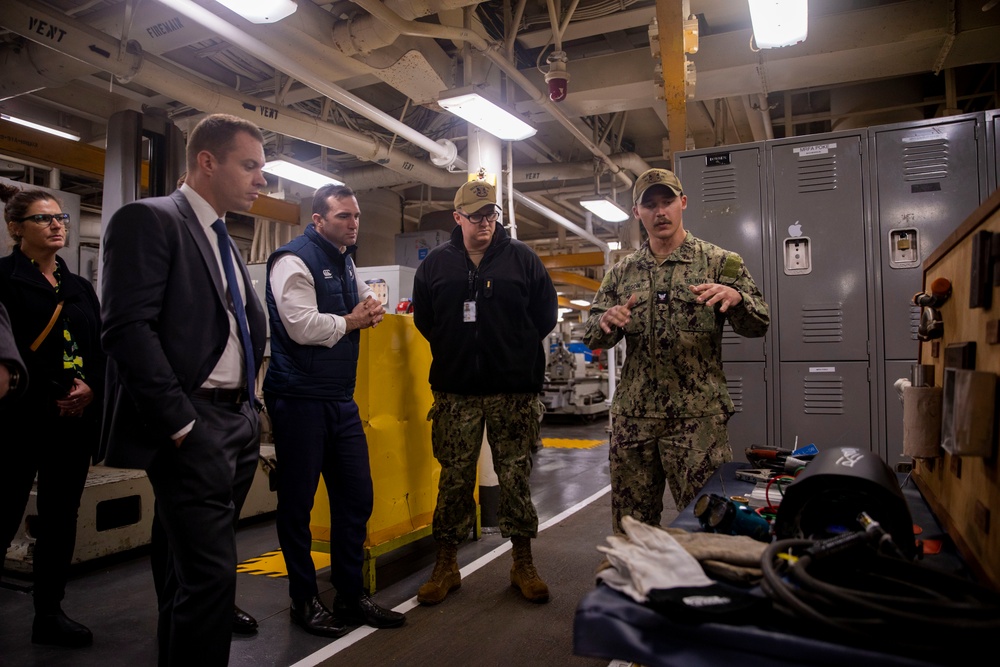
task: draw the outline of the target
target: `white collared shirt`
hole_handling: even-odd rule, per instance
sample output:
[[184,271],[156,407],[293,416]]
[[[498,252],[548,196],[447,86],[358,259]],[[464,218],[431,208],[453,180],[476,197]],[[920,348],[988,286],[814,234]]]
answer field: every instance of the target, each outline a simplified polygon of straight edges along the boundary
[[[273,262],[270,273],[271,292],[279,315],[287,333],[292,340],[301,345],[314,345],[332,347],[346,334],[346,320],[340,315],[319,312],[314,281],[312,274],[302,259],[292,253],[285,253]],[[354,272],[360,303],[368,297],[377,298],[373,289]]]
[[[243,351],[239,335],[238,323],[232,310],[228,306],[226,310],[230,329],[227,344],[218,362],[202,386],[206,388],[239,388],[245,385]],[[220,217],[224,219],[224,214],[220,216],[205,199],[186,183],[179,188],[190,204],[210,243],[222,278],[224,292],[229,289],[222,263],[218,236],[210,226]],[[243,280],[239,280],[238,290],[246,304],[246,287]],[[234,267],[239,274],[240,258],[234,256]]]

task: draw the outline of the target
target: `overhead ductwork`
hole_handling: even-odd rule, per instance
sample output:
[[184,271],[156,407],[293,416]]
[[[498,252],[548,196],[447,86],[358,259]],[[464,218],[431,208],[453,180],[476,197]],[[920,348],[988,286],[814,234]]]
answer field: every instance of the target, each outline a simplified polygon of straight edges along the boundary
[[[414,159],[410,155],[393,150],[379,140],[291,109],[263,103],[260,99],[232,92],[218,85],[208,84],[200,78],[149,54],[143,54],[136,44],[119,52],[120,42],[106,34],[44,7],[28,7],[17,0],[7,0],[0,4],[0,24],[28,39],[77,59],[116,76],[153,89],[164,95],[207,113],[224,112],[251,120],[264,129],[284,134],[376,162],[383,167],[406,175],[410,181],[449,188],[453,181],[451,174]],[[42,20],[62,33],[57,44],[31,28]]]

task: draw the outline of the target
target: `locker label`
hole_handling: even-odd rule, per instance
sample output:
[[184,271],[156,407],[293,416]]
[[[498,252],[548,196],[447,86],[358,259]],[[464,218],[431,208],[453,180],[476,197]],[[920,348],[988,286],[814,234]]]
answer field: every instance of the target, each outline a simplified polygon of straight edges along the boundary
[[930,183],[925,183],[913,184],[911,187],[911,193],[916,193],[940,191],[941,190],[941,186],[940,182],[934,182]]
[[836,367],[809,367],[808,373],[832,373],[836,372]]
[[731,165],[731,153],[726,152],[724,153],[718,153],[706,155],[706,166],[710,167],[717,166]]
[[793,153],[797,154],[800,157],[806,157],[814,155],[819,155],[828,153],[837,146],[836,141],[828,144],[822,144],[811,146],[793,148]]

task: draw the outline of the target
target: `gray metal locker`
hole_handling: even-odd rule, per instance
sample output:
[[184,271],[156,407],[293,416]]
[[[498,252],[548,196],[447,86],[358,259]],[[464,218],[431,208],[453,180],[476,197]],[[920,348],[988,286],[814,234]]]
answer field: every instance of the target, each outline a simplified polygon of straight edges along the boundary
[[[689,201],[683,216],[685,229],[699,238],[739,254],[767,300],[768,296],[763,217],[762,142],[716,149],[679,153],[677,161],[677,172]],[[727,322],[723,339],[723,361],[761,361],[765,360],[766,338],[746,338],[735,334]]]
[[776,417],[781,447],[813,442],[819,447],[846,444],[879,451],[872,439],[871,341],[874,331],[871,256],[866,132],[852,131],[768,141],[766,147],[768,214],[775,269],[772,310],[777,326]]
[[[872,184],[873,237],[880,288],[876,293],[879,354],[885,365],[878,382],[884,402],[880,413],[884,415],[883,456],[890,465],[900,460],[902,453],[902,415],[891,415],[899,403],[893,384],[897,377],[908,377],[908,365],[916,361],[918,350],[917,330],[921,310],[912,304],[912,296],[922,288],[922,261],[987,197],[983,114],[968,114],[943,118],[873,127],[868,129]],[[898,367],[890,372],[889,363],[906,360],[901,376]]]
[[[696,236],[740,255],[765,298],[769,301],[771,264],[764,221],[764,144],[760,142],[680,153],[675,158],[676,171],[688,199],[684,217],[685,228]],[[748,446],[773,444],[774,422],[773,371],[767,360],[775,356],[770,351],[772,333],[762,338],[747,338],[737,335],[727,323],[723,333],[723,357],[728,389],[737,411],[729,422],[728,430],[735,460],[745,461],[744,449]]]
[[724,364],[727,387],[735,408],[735,412],[730,419],[728,426],[729,439],[735,461],[747,461],[744,450],[753,445],[765,445],[769,444],[766,416],[768,408],[768,385],[765,379],[765,362],[730,362]]
[[1000,141],[998,141],[998,133],[1000,133],[1000,110],[990,110],[985,113],[985,123],[987,139],[987,188],[988,192],[987,196],[996,190],[1000,185],[1000,178],[998,178],[998,170],[1000,170]]
[[821,450],[839,446],[847,446],[871,449],[870,403],[868,389],[868,365],[866,361],[844,362],[839,361],[825,364],[802,362],[781,362],[780,367],[781,447],[792,448],[797,443],[799,447],[813,443]]
[[775,263],[779,361],[868,360],[869,325],[867,251],[867,225],[862,136],[856,133],[834,133],[768,142],[767,150],[769,207]]

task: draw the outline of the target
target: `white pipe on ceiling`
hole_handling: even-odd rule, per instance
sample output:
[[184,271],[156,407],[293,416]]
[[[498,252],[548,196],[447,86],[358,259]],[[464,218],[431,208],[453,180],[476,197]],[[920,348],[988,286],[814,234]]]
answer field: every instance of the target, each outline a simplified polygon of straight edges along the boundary
[[[4,0],[0,5],[0,25],[25,38],[150,89],[206,113],[224,112],[250,120],[262,128],[345,152],[377,163],[383,167],[403,174],[411,181],[442,187],[452,187],[453,175],[399,151],[391,150],[383,143],[371,137],[288,108],[275,106],[257,98],[237,93],[218,85],[208,83],[195,75],[154,56],[128,49],[118,58],[120,40],[42,5],[27,6],[19,0]],[[41,20],[59,36],[59,42],[32,29]]]
[[522,193],[515,190],[513,193],[515,200],[521,203],[530,209],[539,213],[575,234],[597,246],[600,250],[606,254],[610,252],[608,244],[569,220],[550,209],[531,199]]
[[453,144],[448,140],[434,141],[370,104],[302,66],[289,56],[257,39],[215,14],[189,0],[158,0],[193,20],[216,32],[222,37],[327,97],[395,133],[442,160],[454,160],[457,154]]
[[612,173],[627,187],[631,187],[632,179],[617,165],[592,141],[576,127],[573,123],[549,98],[547,92],[541,91],[510,62],[499,52],[504,46],[491,43],[471,29],[405,20],[378,0],[352,0],[359,6],[365,9],[379,20],[394,28],[399,34],[456,40],[467,42],[482,53],[495,64],[519,87],[566,129],[596,157],[604,162]]

